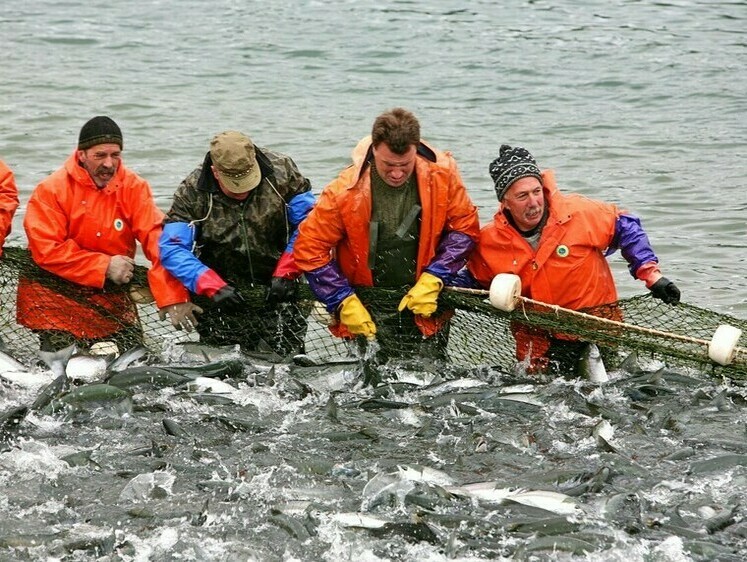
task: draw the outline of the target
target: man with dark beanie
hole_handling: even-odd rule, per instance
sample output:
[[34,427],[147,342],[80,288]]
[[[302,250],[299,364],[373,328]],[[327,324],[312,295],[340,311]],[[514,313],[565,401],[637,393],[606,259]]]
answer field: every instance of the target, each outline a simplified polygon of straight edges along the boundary
[[[534,158],[525,148],[502,145],[489,170],[500,205],[492,223],[482,229],[477,247],[468,263],[468,270],[482,287],[487,288],[498,273],[510,273],[520,276],[523,296],[572,310],[581,310],[612,319],[619,319],[620,312],[616,305],[618,298],[613,276],[606,257],[618,249],[628,263],[631,276],[646,283],[653,296],[668,304],[679,303],[680,292],[673,282],[662,276],[656,256],[638,218],[614,205],[589,199],[577,194],[564,194],[559,191],[552,170],[540,171]],[[561,334],[551,334],[516,322],[512,327],[517,346],[516,351],[518,360],[528,360],[530,370],[561,371],[574,368],[586,345]]]
[[133,277],[137,240],[152,265],[148,273],[149,288],[163,318],[168,314],[174,326],[190,331],[194,322],[194,308],[184,287],[164,269],[159,260],[158,245],[164,214],[156,207],[149,184],[125,166],[122,160],[123,137],[119,126],[108,116],[96,116],[81,127],[77,148],[61,168],[40,183],[33,192],[27,206],[24,225],[32,258],[43,269],[71,283],[83,297],[73,299],[52,290],[51,286],[26,278],[19,280],[17,314],[18,322],[39,333],[43,351],[54,351],[75,343],[85,348],[94,342],[107,340],[117,342],[120,352],[142,339],[137,312],[130,294],[148,294],[128,290]]

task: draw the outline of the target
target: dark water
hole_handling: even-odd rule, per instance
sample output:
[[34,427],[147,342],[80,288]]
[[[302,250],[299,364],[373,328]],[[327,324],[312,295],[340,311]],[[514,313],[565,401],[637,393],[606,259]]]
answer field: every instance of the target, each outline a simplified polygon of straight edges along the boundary
[[[503,142],[527,146],[543,167],[555,168],[561,188],[614,202],[641,216],[666,274],[680,286],[685,301],[740,317],[747,315],[745,165],[747,161],[746,3],[701,1],[641,2],[380,2],[346,1],[166,2],[17,2],[4,6],[0,19],[0,156],[15,170],[22,196],[9,244],[23,244],[24,203],[36,183],[60,165],[74,147],[81,124],[95,114],[110,114],[124,129],[126,162],[151,182],[159,206],[166,210],[177,183],[201,161],[211,135],[226,128],[240,128],[259,143],[291,154],[318,192],[348,161],[350,151],[380,111],[401,104],[419,115],[425,139],[453,152],[483,221],[490,220],[496,205],[486,168]],[[372,391],[358,388],[352,366],[336,394],[325,384],[340,380],[254,362],[237,378],[237,405],[207,405],[172,390],[147,389],[126,404],[65,420],[57,416],[29,415],[10,451],[0,453],[1,558],[163,560],[472,559],[585,557],[543,547],[545,535],[563,536],[565,550],[591,549],[590,560],[688,560],[737,559],[745,554],[743,512],[746,442],[743,388],[674,367],[671,378],[643,383],[626,370],[600,389],[574,379],[539,383],[533,389],[536,406],[485,397],[432,406],[426,389],[398,390],[386,398],[412,404],[406,408],[359,406]],[[575,500],[574,512],[539,529],[518,523],[559,516],[517,504],[481,504],[399,476],[397,465],[420,465],[446,472],[457,485],[494,480],[500,487],[565,492],[597,475]],[[485,367],[461,374],[420,365],[388,374],[428,382],[468,375],[495,392],[514,381]],[[380,536],[343,526],[336,515],[363,510],[392,523]],[[37,391],[4,386],[0,390],[2,411],[32,399]],[[623,296],[645,290],[627,274],[622,258],[611,259]],[[598,443],[591,432],[603,419],[612,423],[614,447]],[[190,435],[176,438],[164,432],[162,418],[177,420]],[[71,467],[61,457],[88,449],[93,462]],[[366,484],[377,476],[392,492],[374,496]],[[422,530],[425,523],[435,536],[418,544],[407,540]],[[232,416],[253,422],[238,430],[219,416]],[[317,385],[309,395],[294,380],[304,375]],[[726,526],[708,517],[735,509]],[[128,484],[140,475],[159,486]],[[651,374],[662,365],[644,365]]]
[[[405,364],[377,368],[386,383],[374,389],[362,387],[363,371],[356,361],[315,368],[281,365],[244,357],[243,372],[224,381],[235,388],[227,394],[207,394],[192,386],[144,384],[127,386],[130,397],[78,402],[56,413],[31,412],[17,428],[8,431],[0,465],[4,493],[0,551],[15,559],[114,560],[684,560],[742,560],[747,550],[747,527],[742,500],[747,487],[746,390],[650,361],[632,361],[601,387],[578,379],[547,380],[514,376],[488,368],[462,369]],[[6,388],[5,403],[31,403],[37,391]],[[171,349],[164,357],[172,364],[199,357]]]

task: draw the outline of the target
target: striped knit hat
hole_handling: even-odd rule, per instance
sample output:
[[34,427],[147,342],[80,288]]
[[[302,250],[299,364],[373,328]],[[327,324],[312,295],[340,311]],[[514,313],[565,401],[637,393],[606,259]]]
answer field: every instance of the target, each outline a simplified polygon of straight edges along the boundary
[[489,172],[493,180],[496,193],[499,201],[502,200],[511,185],[517,180],[524,177],[534,177],[542,181],[541,172],[531,154],[524,147],[512,147],[505,144],[500,147],[499,155],[496,159],[492,161],[489,167]]

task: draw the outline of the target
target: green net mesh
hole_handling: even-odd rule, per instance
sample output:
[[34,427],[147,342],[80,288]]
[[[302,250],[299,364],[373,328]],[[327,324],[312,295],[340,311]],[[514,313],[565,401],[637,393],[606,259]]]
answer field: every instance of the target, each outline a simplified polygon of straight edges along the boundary
[[[134,304],[130,296],[133,288],[147,287],[146,269],[138,265],[132,287],[107,286],[103,291],[74,285],[35,266],[26,248],[6,247],[0,265],[1,336],[7,351],[28,365],[37,361],[40,344],[61,347],[71,338],[84,347],[99,341],[114,341],[121,351],[141,344],[159,352],[167,341],[199,341],[214,345],[239,344],[243,351],[268,353],[280,362],[301,353],[318,362],[349,358],[354,351],[349,342],[332,336],[328,328],[329,315],[313,299],[307,285],[299,284],[296,302],[273,306],[266,302],[264,287],[238,287],[246,303],[238,309],[222,309],[203,299],[195,300],[204,309],[197,332],[187,334],[174,330],[169,321],[160,319],[154,302]],[[396,308],[405,290],[369,288],[356,291],[371,313],[378,328],[377,341],[387,356],[404,358],[433,354],[459,367],[490,366],[510,373],[517,368],[513,327],[524,326],[599,344],[614,351],[620,359],[632,351],[673,364],[686,364],[715,375],[738,379],[747,379],[747,358],[744,353],[747,321],[682,303],[672,307],[647,295],[621,300],[609,311],[593,311],[616,321],[608,323],[594,316],[582,315],[551,307],[521,304],[510,314],[493,308],[486,299],[486,295],[450,290],[442,291],[438,307],[455,311],[447,327],[438,336],[424,340],[408,313],[399,313]],[[708,359],[707,344],[720,324],[728,324],[744,331],[731,365],[719,366]],[[65,329],[71,326],[76,330],[73,338]]]

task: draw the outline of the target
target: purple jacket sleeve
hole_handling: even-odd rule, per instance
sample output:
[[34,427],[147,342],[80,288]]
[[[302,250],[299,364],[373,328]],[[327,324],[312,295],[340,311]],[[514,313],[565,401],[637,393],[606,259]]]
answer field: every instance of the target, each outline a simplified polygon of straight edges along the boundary
[[636,273],[641,266],[647,263],[658,263],[658,259],[653,250],[646,234],[642,227],[639,219],[633,215],[621,214],[616,221],[614,238],[612,243],[605,254],[609,255],[619,248],[623,257],[627,261],[629,270],[632,276],[636,279]]
[[445,285],[450,284],[451,277],[464,267],[469,256],[476,243],[467,235],[462,232],[456,231],[448,231],[442,238],[437,248],[435,257],[424,270],[441,279]]
[[482,287],[467,268],[462,268],[454,275],[449,280],[448,286],[475,289],[482,289]]
[[332,259],[330,262],[316,269],[306,272],[306,278],[312,292],[318,300],[324,304],[328,312],[335,313],[343,300],[354,293],[347,278],[342,273],[336,261]]

